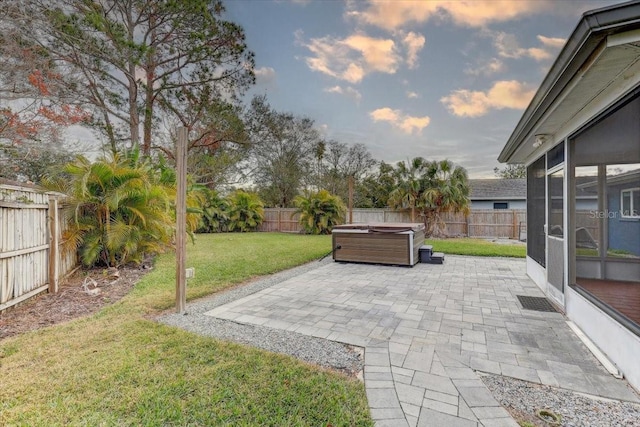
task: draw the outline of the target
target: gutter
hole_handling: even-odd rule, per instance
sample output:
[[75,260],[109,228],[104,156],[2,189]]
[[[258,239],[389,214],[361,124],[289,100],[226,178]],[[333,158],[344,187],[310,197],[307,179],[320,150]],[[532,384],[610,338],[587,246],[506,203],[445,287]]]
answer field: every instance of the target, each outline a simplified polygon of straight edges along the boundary
[[508,162],[519,147],[565,88],[578,73],[585,70],[589,64],[589,59],[593,52],[608,35],[640,27],[640,1],[630,2],[585,12],[582,18],[574,30],[543,81],[500,154],[498,160],[502,163]]

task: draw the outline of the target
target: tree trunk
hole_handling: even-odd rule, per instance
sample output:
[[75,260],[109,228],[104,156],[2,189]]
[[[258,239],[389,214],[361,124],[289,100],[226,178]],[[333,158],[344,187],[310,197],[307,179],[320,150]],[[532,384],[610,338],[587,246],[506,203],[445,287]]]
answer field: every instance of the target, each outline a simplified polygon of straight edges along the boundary
[[[145,106],[143,128],[143,136],[142,155],[146,157],[150,156],[153,113],[154,103],[154,88],[153,88],[156,72],[156,64],[155,51],[153,47],[156,43],[156,31],[152,29],[150,37],[150,47],[147,54],[147,61],[145,69]],[[156,17],[152,14],[150,17],[149,24],[151,28],[155,28],[156,24]]]

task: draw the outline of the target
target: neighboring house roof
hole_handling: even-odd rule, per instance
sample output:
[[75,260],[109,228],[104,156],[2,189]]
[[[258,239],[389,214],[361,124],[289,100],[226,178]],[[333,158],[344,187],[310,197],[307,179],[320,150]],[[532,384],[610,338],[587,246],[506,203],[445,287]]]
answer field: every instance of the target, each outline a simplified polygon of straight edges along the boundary
[[526,178],[518,178],[516,179],[469,179],[470,193],[470,200],[526,200]]
[[636,64],[640,55],[640,2],[634,1],[586,12],[571,35],[528,106],[497,159],[501,162],[521,163],[534,153],[539,144],[553,144],[557,141],[553,138],[561,130],[563,125],[579,115],[585,105],[624,84],[627,77],[624,72]]

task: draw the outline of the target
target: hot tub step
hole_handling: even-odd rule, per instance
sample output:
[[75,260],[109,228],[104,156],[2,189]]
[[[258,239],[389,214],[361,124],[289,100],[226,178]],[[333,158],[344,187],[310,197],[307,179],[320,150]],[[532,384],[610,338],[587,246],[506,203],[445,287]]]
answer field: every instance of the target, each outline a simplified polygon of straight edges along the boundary
[[443,264],[444,262],[445,257],[444,253],[438,252],[436,252],[432,254],[428,263],[433,264]]

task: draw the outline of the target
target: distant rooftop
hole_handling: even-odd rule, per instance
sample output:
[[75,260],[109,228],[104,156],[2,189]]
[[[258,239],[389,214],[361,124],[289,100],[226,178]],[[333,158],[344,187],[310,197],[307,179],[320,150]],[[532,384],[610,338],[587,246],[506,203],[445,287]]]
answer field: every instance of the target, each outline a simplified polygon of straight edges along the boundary
[[515,179],[469,179],[470,191],[470,200],[488,200],[511,199],[526,199],[526,191],[527,187],[525,178],[519,178]]

